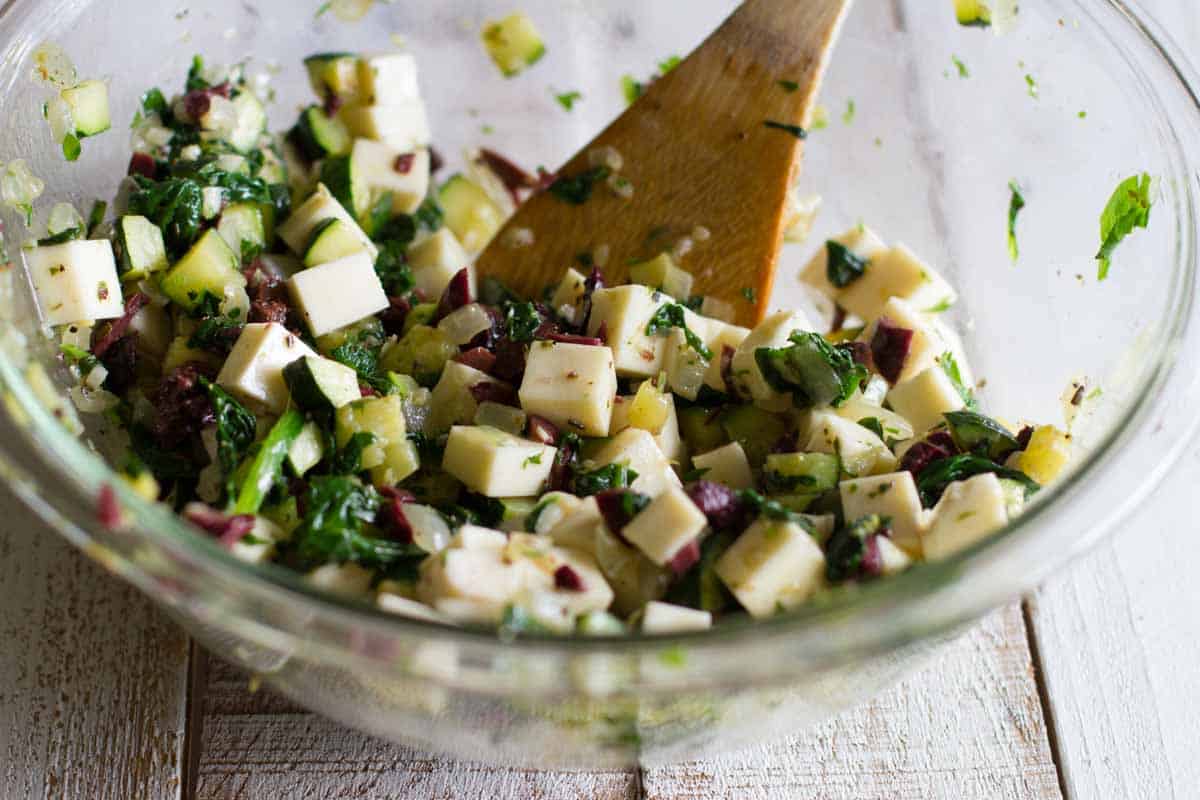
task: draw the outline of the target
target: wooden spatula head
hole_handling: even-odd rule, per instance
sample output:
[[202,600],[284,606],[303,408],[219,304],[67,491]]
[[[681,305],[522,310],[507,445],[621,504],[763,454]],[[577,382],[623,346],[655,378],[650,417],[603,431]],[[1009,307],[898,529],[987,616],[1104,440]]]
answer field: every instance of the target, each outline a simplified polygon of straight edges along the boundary
[[[609,284],[627,283],[630,266],[676,248],[682,239],[691,239],[692,246],[678,263],[695,277],[694,293],[718,298],[734,306],[739,324],[754,325],[765,315],[782,237],[789,190],[799,176],[804,131],[809,124],[825,67],[850,0],[749,0],[681,64],[647,88],[645,95],[557,172],[559,180],[584,177],[574,188],[590,188],[590,194],[580,202],[582,192],[544,191],[531,196],[476,261],[477,275],[496,277],[521,294],[533,297],[560,279],[567,267],[578,266],[580,254],[608,253],[602,269]],[[605,179],[603,166],[615,153],[622,165]]]

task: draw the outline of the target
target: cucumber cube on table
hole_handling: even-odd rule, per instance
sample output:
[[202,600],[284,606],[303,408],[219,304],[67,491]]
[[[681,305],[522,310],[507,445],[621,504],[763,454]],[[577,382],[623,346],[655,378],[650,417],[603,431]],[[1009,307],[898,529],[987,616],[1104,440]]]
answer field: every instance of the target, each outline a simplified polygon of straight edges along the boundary
[[909,554],[916,556],[921,555],[921,537],[929,525],[930,513],[923,508],[912,472],[900,472],[842,481],[839,485],[844,517],[849,523],[871,514],[890,518],[891,540]]
[[24,252],[27,270],[34,287],[43,321],[52,326],[121,317],[124,312],[122,293],[112,246],[108,240],[76,240],[57,245],[40,246]]
[[299,272],[288,281],[288,289],[293,300],[313,335],[319,337],[361,320],[388,308],[389,302],[374,268],[374,261],[367,252],[359,253]]
[[481,36],[483,44],[488,54],[505,77],[513,77],[539,61],[544,55],[546,50],[543,40],[532,20],[524,13],[516,12],[500,20],[488,23],[483,29]]
[[754,618],[770,617],[781,608],[790,609],[800,605],[824,586],[826,563],[824,554],[814,538],[799,524],[763,518],[751,525],[717,561],[716,572],[738,601]]
[[492,428],[472,426],[455,426],[450,431],[443,459],[443,468],[474,491],[489,497],[529,497],[538,495],[548,479],[557,453],[556,448],[519,438]]
[[609,435],[617,384],[612,353],[607,347],[540,341],[530,347],[525,373],[519,394],[522,407],[529,413],[544,417],[559,427],[589,437],[604,437]]
[[[449,228],[443,227],[409,249],[407,256],[413,275],[415,287],[427,297],[436,298],[441,296],[455,274],[470,265],[472,260],[455,235]],[[469,272],[471,280],[472,295],[475,295],[473,270]]]
[[278,414],[287,408],[290,396],[283,369],[299,358],[318,356],[295,335],[278,323],[253,323],[244,327],[217,378],[216,383],[239,399]]

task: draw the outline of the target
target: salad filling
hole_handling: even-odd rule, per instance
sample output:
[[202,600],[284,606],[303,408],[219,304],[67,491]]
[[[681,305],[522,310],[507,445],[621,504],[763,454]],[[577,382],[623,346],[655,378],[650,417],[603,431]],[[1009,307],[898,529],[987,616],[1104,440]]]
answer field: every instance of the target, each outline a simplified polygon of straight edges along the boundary
[[[610,285],[597,258],[584,255],[538,297],[518,297],[494,279],[477,279],[470,264],[521,201],[541,190],[584,204],[591,191],[619,190],[620,153],[597,153],[592,178],[532,175],[495,151],[470,153],[465,172],[437,179],[440,170],[412,56],[325,53],[304,61],[316,97],[284,136],[270,135],[264,106],[239,70],[212,69],[197,57],[178,96],[151,89],[143,97],[127,174],[111,207],[99,206],[86,225],[77,214],[24,254],[44,321],[55,329],[83,411],[105,415],[126,433],[123,473],[142,495],[167,504],[242,560],[288,566],[322,589],[366,599],[395,614],[448,623],[579,635],[697,630],[739,613],[761,619],[973,546],[1020,514],[1028,498],[1059,475],[1069,460],[1070,436],[1050,426],[1016,425],[982,414],[961,340],[938,315],[956,299],[955,289],[914,252],[860,225],[821,245],[800,277],[838,308],[832,328],[797,310],[780,310],[750,330],[733,324],[728,304],[693,294],[685,253],[668,251],[633,267],[634,284]],[[537,61],[543,48],[532,25],[512,17],[488,28],[485,41],[506,75]],[[798,203],[793,234],[804,237],[820,199]]]

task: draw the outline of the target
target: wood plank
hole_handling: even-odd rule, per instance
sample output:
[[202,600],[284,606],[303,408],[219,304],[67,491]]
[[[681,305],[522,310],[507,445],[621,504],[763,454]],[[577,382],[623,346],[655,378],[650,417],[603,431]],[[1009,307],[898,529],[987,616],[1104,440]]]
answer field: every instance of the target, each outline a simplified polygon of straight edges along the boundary
[[0,489],[0,614],[0,798],[77,798],[81,800],[128,800],[132,798],[178,798],[181,793],[180,767],[184,737],[187,637],[130,587],[110,576],[47,529],[15,500],[6,485]]
[[922,798],[945,796],[994,800],[1060,797],[1033,676],[1021,610],[1016,605],[992,616],[948,650],[936,664],[883,697],[784,744],[757,748],[725,759],[648,770],[641,776],[643,793],[638,792],[638,776],[625,772],[560,773],[491,768],[423,755],[346,730],[265,691],[248,693],[246,675],[215,660],[210,663],[198,800],[264,797],[505,797],[672,798],[702,800],[725,797]]
[[637,796],[635,771],[571,773],[493,767],[426,754],[355,732],[295,706],[290,702],[264,690],[249,692],[247,675],[214,658],[209,661],[202,754],[195,800],[235,800],[285,797],[300,800],[341,800],[476,798],[527,800],[542,798],[549,800],[631,800]]
[[1061,797],[1036,687],[1020,607],[1014,605],[990,615],[982,624],[948,648],[934,664],[885,695],[785,743],[761,747],[710,762],[692,762],[647,771],[644,776],[645,796],[654,800],[707,800],[711,798],[819,798],[823,800],[923,800],[940,797],[962,800],[1008,800]]
[[1200,584],[1190,570],[1200,563],[1200,540],[1189,502],[1200,476],[1200,458],[1190,455],[1153,501],[1145,504],[1135,523],[1089,557],[1086,562],[1038,592],[1030,606],[1068,797],[1158,798],[1195,796],[1200,780],[1200,724],[1196,724],[1200,702]]

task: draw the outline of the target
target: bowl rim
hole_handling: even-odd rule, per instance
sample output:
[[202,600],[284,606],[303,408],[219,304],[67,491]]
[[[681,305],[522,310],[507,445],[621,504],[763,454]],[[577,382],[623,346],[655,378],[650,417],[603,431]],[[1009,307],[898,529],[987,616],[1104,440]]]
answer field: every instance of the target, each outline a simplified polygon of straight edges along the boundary
[[[1089,549],[1108,534],[1153,490],[1160,476],[1172,467],[1193,437],[1200,420],[1175,430],[1171,449],[1152,472],[1143,475],[1103,527],[1070,539],[1055,563],[998,579],[1025,543],[1052,536],[1038,525],[1109,463],[1110,453],[1150,424],[1161,390],[1176,374],[1185,339],[1196,327],[1193,316],[1197,269],[1197,200],[1200,196],[1200,176],[1186,165],[1199,163],[1196,147],[1188,148],[1172,126],[1170,161],[1179,168],[1180,218],[1192,222],[1175,231],[1173,300],[1147,367],[1148,389],[1121,410],[1120,421],[1105,432],[1099,443],[1065,479],[1043,491],[1026,512],[987,539],[943,561],[920,563],[899,576],[832,594],[828,600],[765,619],[735,618],[702,632],[592,638],[533,634],[507,640],[491,628],[458,627],[397,616],[366,602],[345,598],[311,587],[300,574],[275,564],[255,565],[240,560],[163,507],[138,498],[97,454],[63,431],[57,421],[36,402],[16,367],[0,356],[0,385],[7,385],[32,424],[13,426],[24,440],[16,445],[0,439],[0,463],[24,474],[27,464],[9,456],[15,451],[58,481],[47,487],[16,481],[14,488],[42,519],[94,558],[105,561],[97,544],[114,532],[70,517],[70,513],[93,508],[97,491],[111,485],[126,512],[139,523],[124,532],[147,538],[183,560],[198,560],[222,578],[273,597],[305,604],[316,611],[381,633],[535,651],[571,653],[618,649],[632,654],[661,651],[665,647],[701,647],[751,639],[811,637],[823,630],[853,635],[839,640],[831,659],[888,651],[911,638],[911,627],[867,624],[901,615],[906,607],[928,607],[936,595],[970,576],[985,588],[972,590],[952,610],[930,617],[930,632],[947,630],[971,621],[1043,579],[1049,571]],[[1152,56],[1173,75],[1185,99],[1193,128],[1200,129],[1200,80],[1169,35],[1133,0],[1106,0],[1102,5],[1117,13]],[[129,562],[106,565],[154,596],[157,582],[138,567]],[[11,0],[0,11],[0,25],[17,3]],[[857,619],[854,631],[841,629],[849,616]],[[1075,0],[1081,14],[1095,18],[1082,1]],[[80,6],[79,0],[60,0],[61,6]]]

